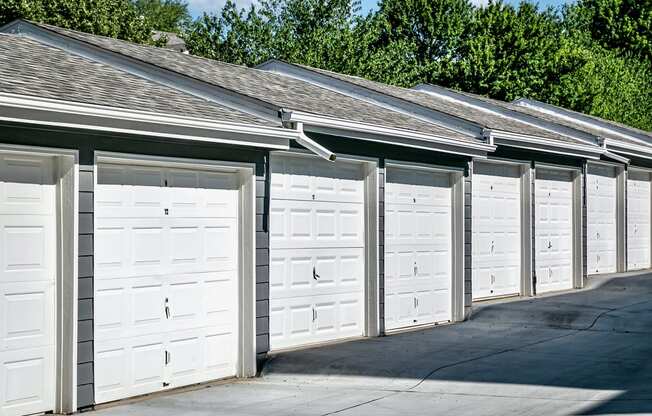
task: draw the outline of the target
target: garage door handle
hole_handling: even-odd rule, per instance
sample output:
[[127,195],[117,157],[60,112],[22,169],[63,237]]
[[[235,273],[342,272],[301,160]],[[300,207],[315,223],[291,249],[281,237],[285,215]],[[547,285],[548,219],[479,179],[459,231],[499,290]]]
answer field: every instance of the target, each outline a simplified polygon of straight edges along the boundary
[[552,248],[552,244],[550,240],[548,246],[548,249],[551,249]]
[[314,322],[316,320],[317,314],[316,310],[313,307],[312,312],[312,321]]
[[600,234],[598,231],[596,234],[596,238],[599,239],[600,239]]
[[170,317],[170,310],[168,302],[168,298],[166,298],[165,301],[165,308],[164,306],[165,311],[166,319],[169,319]]
[[171,359],[171,354],[170,352],[166,350],[165,353],[165,365],[168,365],[170,363]]
[[316,280],[318,280],[320,278],[319,274],[316,273],[316,269],[313,265],[313,272],[312,270],[313,275],[313,279]]

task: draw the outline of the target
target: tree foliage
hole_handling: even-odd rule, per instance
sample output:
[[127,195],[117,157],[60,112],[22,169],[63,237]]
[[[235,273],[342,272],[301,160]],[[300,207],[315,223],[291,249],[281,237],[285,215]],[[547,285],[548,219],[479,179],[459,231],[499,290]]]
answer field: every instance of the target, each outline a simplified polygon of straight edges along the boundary
[[135,0],[134,5],[138,14],[147,20],[154,30],[169,32],[174,32],[178,33],[183,31],[188,27],[192,20],[188,10],[188,3],[184,0]]
[[94,34],[118,38],[140,43],[151,43],[151,34],[153,29],[149,21],[140,17],[131,0],[1,0],[0,5],[0,24],[4,24],[19,18],[45,23]]

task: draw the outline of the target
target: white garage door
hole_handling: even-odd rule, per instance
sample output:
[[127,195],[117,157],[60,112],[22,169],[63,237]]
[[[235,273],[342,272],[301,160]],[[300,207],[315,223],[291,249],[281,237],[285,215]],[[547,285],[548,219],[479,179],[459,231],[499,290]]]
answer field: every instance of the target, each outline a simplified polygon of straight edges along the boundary
[[472,190],[472,251],[473,255],[472,290],[474,299],[520,294],[521,264],[521,190],[520,167],[506,164],[474,163]]
[[613,273],[617,271],[617,186],[616,171],[614,167],[594,165],[589,165],[586,181],[587,187],[587,265],[589,274],[608,273]]
[[272,156],[271,163],[270,251],[270,348],[277,349],[362,335],[364,319],[364,281],[365,263],[364,244],[365,232],[363,167],[359,164],[343,162],[329,162],[310,157],[292,157]]
[[55,346],[56,214],[55,201],[56,189],[52,159],[17,156],[0,156],[0,279],[0,414],[4,416],[20,415],[53,410],[55,383]]
[[652,248],[650,239],[651,235],[650,231],[651,223],[651,209],[652,199],[651,194],[650,173],[632,170],[628,172],[627,191],[627,252],[628,270],[634,270],[647,269],[651,267],[650,257]]
[[535,186],[535,219],[535,241],[536,287],[537,293],[542,293],[569,289],[573,289],[573,176],[572,172],[560,170],[548,170],[537,167]]
[[452,238],[452,194],[450,174],[394,168],[388,168],[385,189],[385,328],[389,330],[411,326],[451,320]]
[[99,403],[214,379],[236,375],[238,335],[238,195],[236,175],[225,173],[104,164],[99,166],[95,198],[95,400]]

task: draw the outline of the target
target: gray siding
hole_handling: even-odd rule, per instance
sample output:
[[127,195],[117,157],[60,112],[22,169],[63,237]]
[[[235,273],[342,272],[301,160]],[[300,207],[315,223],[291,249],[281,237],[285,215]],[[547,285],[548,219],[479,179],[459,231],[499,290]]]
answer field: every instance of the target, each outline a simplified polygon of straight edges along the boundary
[[385,310],[384,285],[385,281],[384,262],[384,236],[385,212],[384,208],[385,194],[385,174],[384,161],[383,166],[379,169],[378,180],[378,201],[379,205],[378,210],[379,221],[378,244],[378,275],[379,280],[378,284],[379,290],[379,330],[380,334],[385,334]]
[[80,165],[79,172],[79,195],[78,276],[78,343],[77,394],[79,407],[86,407],[94,403],[93,372],[93,266],[93,201],[94,181],[92,165]]
[[536,295],[537,286],[536,263],[536,194],[536,170],[532,170],[533,174],[531,176],[531,245],[531,260],[532,282],[532,295]]
[[268,203],[269,205],[268,194],[269,184],[267,180],[269,173],[266,165],[262,173],[256,176],[256,293],[256,350],[258,361],[262,363],[269,348],[269,250]]
[[588,269],[587,236],[587,189],[586,185],[587,177],[587,163],[584,163],[582,170],[582,228],[582,265],[584,284],[588,276]]
[[470,316],[472,309],[472,181],[473,163],[469,162],[465,173],[464,182],[464,270],[464,313],[465,319]]

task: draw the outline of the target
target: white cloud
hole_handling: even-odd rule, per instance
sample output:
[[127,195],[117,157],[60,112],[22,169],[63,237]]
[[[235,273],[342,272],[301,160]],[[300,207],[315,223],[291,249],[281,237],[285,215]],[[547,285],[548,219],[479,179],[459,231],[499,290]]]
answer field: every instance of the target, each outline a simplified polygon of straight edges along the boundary
[[488,4],[488,0],[471,0],[471,3],[476,6],[479,7],[483,7],[487,5]]
[[[219,11],[223,7],[227,0],[187,0],[189,7],[190,14],[194,17],[201,15],[204,12],[211,13],[211,12],[215,13]],[[252,4],[256,2],[256,0],[235,0],[236,5],[240,8],[248,8]]]

